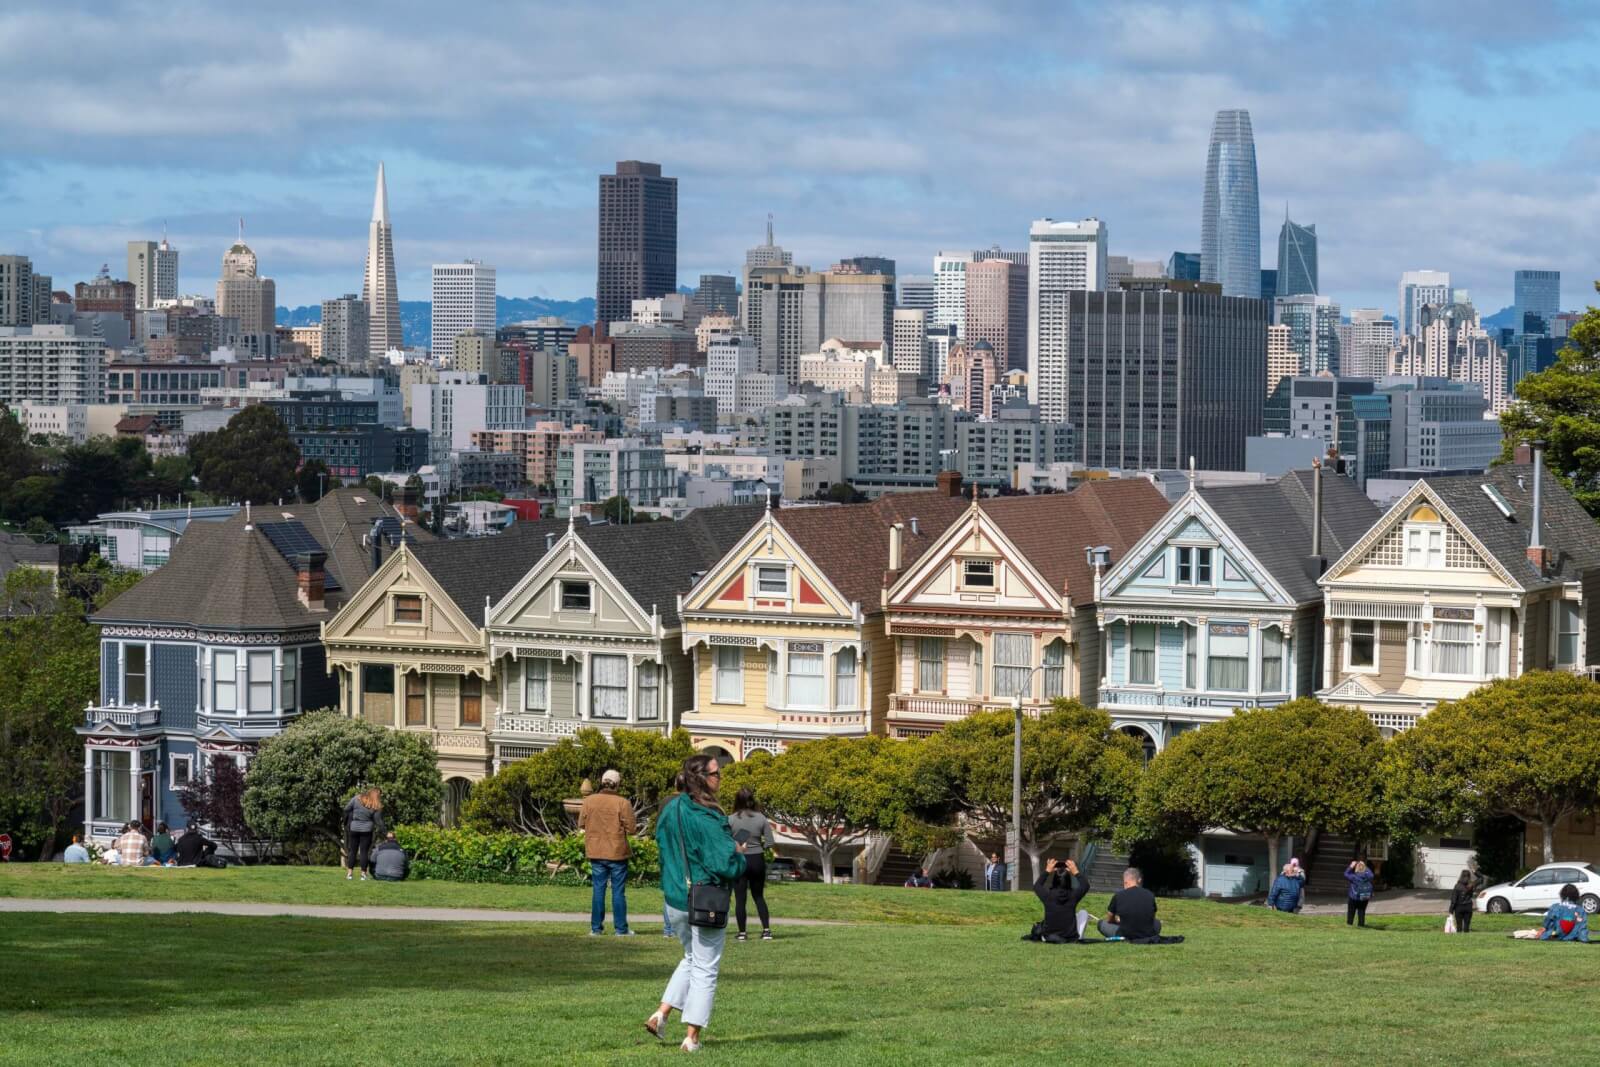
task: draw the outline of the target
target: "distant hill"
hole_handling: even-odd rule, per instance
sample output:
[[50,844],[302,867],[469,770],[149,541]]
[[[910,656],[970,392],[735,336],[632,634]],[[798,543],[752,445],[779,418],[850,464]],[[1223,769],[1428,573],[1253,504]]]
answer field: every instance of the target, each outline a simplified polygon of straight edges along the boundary
[[[587,297],[577,300],[557,300],[537,297],[519,298],[496,297],[497,325],[534,319],[547,316],[556,316],[573,325],[580,325],[594,322],[595,300]],[[428,346],[431,335],[431,303],[427,301],[401,301],[400,308],[404,343],[409,346]],[[320,324],[320,305],[308,305],[292,308],[280,306],[276,308],[276,323],[281,326],[306,326]]]
[[1492,332],[1502,328],[1519,326],[1515,321],[1515,306],[1508,306],[1493,314],[1480,316],[1480,324],[1487,331]]

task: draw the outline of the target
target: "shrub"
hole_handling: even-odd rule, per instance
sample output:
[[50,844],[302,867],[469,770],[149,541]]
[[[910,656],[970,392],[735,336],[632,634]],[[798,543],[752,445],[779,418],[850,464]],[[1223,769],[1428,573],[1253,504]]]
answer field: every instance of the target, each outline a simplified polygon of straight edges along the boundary
[[1386,859],[1380,869],[1380,880],[1386,888],[1413,888],[1415,876],[1416,858],[1416,845],[1414,837],[1397,834],[1390,840]]
[[[413,877],[464,882],[528,884],[580,885],[588,883],[589,869],[581,833],[546,838],[505,832],[482,833],[464,829],[444,829],[428,823],[395,827],[396,838],[411,856]],[[629,862],[629,882],[657,885],[660,877],[659,855],[654,839],[629,837],[633,855]]]
[[1523,866],[1524,822],[1515,816],[1497,816],[1482,820],[1477,827],[1477,846],[1474,856],[1480,875],[1492,884],[1515,879]]
[[1143,876],[1143,886],[1158,895],[1175,895],[1198,885],[1198,874],[1192,852],[1183,843],[1146,841],[1134,844],[1129,853],[1128,866],[1138,868]]

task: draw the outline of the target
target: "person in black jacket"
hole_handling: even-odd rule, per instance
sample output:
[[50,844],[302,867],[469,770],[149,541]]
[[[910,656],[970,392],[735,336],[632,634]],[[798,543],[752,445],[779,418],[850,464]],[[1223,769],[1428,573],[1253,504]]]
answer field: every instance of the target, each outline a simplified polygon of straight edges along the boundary
[[1452,890],[1449,909],[1455,920],[1457,933],[1469,932],[1474,910],[1474,900],[1476,884],[1472,872],[1464,869],[1460,874]]
[[198,823],[191,822],[183,833],[177,840],[174,847],[174,859],[179,866],[198,866],[209,860],[216,851],[217,845],[205,837],[201,832]]
[[1078,905],[1089,890],[1088,880],[1082,876],[1074,860],[1059,861],[1050,859],[1032,887],[1044,907],[1044,918],[1024,939],[1058,944],[1078,941],[1078,930],[1076,915]]

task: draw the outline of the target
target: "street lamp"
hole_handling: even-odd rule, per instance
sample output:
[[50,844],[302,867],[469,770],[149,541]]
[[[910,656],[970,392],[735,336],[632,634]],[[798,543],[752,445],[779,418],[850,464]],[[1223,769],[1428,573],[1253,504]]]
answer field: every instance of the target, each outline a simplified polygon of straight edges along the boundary
[[1012,822],[1008,844],[1009,876],[1013,893],[1020,890],[1022,760],[1023,696],[1031,694],[1031,684],[1034,674],[1044,668],[1042,663],[1030,670],[1012,697],[1014,716]]

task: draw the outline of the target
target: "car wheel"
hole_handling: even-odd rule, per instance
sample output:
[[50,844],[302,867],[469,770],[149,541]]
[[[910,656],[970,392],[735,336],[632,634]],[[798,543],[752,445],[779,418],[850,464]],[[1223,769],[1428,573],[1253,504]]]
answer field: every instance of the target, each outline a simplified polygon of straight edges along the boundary
[[1486,911],[1493,914],[1505,914],[1510,912],[1510,907],[1508,902],[1502,897],[1495,897],[1488,902]]
[[1593,914],[1600,911],[1600,897],[1593,894],[1586,894],[1581,897],[1581,904],[1586,913]]

